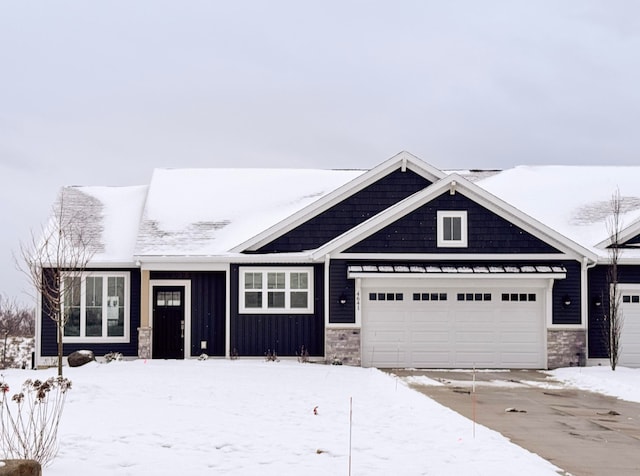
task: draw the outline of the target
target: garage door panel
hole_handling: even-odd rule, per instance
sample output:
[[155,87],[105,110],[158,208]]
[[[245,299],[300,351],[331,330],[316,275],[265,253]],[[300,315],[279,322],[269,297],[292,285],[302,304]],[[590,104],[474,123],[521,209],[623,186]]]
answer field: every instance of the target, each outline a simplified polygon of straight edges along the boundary
[[[388,286],[365,288],[362,315],[363,364],[380,367],[399,366],[441,368],[469,367],[506,368],[544,368],[545,321],[542,295],[537,289],[528,289],[512,292],[506,285],[498,290],[491,288],[460,288],[456,289],[431,287],[426,290],[422,287],[407,285],[394,287],[393,280],[389,280]],[[380,302],[367,300],[368,293],[404,295],[402,300]],[[434,296],[438,296],[439,301],[425,300]],[[507,300],[502,300],[503,293],[508,294]],[[521,302],[517,299],[530,299]]]
[[635,368],[640,367],[640,289],[632,287],[628,289],[622,289],[622,300],[621,307],[623,319],[620,340],[620,352],[618,364],[622,366],[633,367]]

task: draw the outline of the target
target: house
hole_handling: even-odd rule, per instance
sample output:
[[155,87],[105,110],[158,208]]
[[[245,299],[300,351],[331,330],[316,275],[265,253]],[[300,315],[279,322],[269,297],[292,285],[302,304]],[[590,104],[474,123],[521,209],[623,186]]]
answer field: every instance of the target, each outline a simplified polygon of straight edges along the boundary
[[[369,170],[209,169],[156,169],[148,187],[65,187],[60,194],[65,207],[84,212],[82,224],[94,238],[92,259],[77,286],[76,299],[66,307],[73,317],[66,326],[63,339],[64,353],[87,348],[99,355],[114,351],[132,358],[177,359],[208,356],[263,357],[267,352],[289,357],[308,352],[310,358],[363,366],[445,368],[549,368],[600,362],[607,357],[602,320],[608,304],[607,280],[609,235],[606,225],[611,195],[619,189],[623,202],[620,273],[624,318],[621,365],[640,366],[640,167],[519,167],[503,171],[442,171],[404,151]],[[57,351],[55,324],[47,315],[46,306],[39,306],[37,324],[37,364],[54,364]]]

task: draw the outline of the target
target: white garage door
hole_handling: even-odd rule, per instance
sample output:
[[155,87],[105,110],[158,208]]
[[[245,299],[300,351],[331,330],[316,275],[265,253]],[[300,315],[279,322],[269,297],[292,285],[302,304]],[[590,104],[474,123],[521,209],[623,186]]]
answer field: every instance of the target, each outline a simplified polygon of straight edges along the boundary
[[619,365],[629,367],[640,367],[640,288],[629,287],[621,285],[622,302],[621,307],[623,319],[623,325],[620,338],[620,353],[618,363]]
[[546,368],[544,302],[543,287],[521,287],[508,281],[487,283],[487,280],[467,283],[457,282],[456,286],[418,283],[405,283],[399,285],[397,281],[384,279],[364,279],[362,285],[362,365],[386,368],[394,367],[439,368]]

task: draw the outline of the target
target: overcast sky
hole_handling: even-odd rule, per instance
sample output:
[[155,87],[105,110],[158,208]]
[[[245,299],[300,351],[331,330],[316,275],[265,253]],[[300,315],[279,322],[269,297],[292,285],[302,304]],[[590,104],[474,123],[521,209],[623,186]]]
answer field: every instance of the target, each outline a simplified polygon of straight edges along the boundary
[[44,221],[59,188],[64,185],[123,185],[148,183],[154,167],[263,167],[370,168],[404,149],[440,168],[506,168],[520,164],[640,164],[640,3],[634,0],[376,1],[207,1],[113,0],[106,2],[0,0],[0,203],[4,226],[0,230],[0,293],[23,300],[25,284],[14,270],[12,254]]

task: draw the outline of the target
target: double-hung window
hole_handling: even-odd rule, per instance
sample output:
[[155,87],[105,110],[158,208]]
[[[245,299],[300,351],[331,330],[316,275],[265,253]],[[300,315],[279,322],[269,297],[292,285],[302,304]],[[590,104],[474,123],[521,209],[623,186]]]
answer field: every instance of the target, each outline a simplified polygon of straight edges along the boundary
[[239,307],[241,313],[313,313],[313,268],[240,268],[240,297]]
[[65,321],[64,330],[64,342],[78,341],[87,342],[127,342],[129,338],[129,272],[88,272],[80,275],[74,274],[63,276],[62,281],[62,310]]
[[467,247],[468,242],[467,237],[467,211],[437,211],[437,247]]

